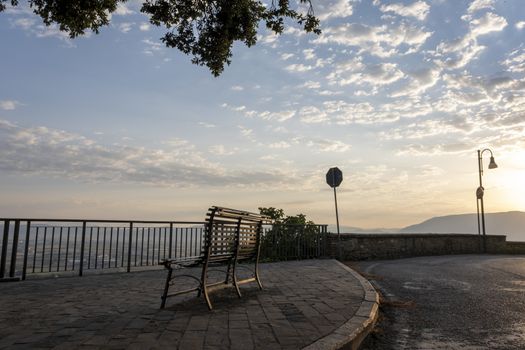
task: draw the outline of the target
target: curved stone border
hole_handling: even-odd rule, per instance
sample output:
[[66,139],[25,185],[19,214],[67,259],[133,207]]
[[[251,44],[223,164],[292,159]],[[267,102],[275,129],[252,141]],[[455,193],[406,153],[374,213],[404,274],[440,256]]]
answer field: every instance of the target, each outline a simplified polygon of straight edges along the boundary
[[325,350],[348,349],[357,350],[364,339],[370,332],[373,328],[378,318],[379,300],[379,295],[369,281],[349,267],[337,261],[339,265],[353,275],[360,283],[363,288],[364,293],[364,297],[361,305],[354,316],[330,334],[303,348],[303,350]]

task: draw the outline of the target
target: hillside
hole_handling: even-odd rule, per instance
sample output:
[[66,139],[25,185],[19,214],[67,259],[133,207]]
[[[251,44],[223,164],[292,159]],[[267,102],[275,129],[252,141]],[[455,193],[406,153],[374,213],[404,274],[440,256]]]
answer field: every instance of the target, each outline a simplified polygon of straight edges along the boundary
[[[402,233],[478,233],[476,214],[462,214],[460,215],[454,215],[435,217],[414,225],[408,226],[399,230]],[[490,213],[485,214],[486,230],[486,234],[500,234],[507,235],[507,240],[525,241],[525,212],[515,211],[510,212]]]

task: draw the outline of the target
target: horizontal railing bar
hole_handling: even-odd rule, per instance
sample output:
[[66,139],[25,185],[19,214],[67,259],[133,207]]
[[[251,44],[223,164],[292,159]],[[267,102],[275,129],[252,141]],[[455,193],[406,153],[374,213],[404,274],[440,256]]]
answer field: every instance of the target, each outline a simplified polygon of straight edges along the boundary
[[[58,219],[26,218],[0,218],[0,221],[4,221],[8,220],[13,221],[19,220],[20,221],[45,222],[74,222],[81,223],[85,222],[90,223],[123,223],[130,224],[128,223],[160,224],[195,224],[204,225],[209,224],[205,221],[167,221],[145,220],[127,220],[91,219]],[[291,227],[298,226],[308,228],[312,227],[327,226],[326,224],[275,224],[267,223],[262,226],[293,226]]]
[[166,221],[144,220],[119,220],[97,219],[51,219],[29,218],[0,218],[0,221],[10,220],[13,221],[19,220],[20,221],[45,222],[75,222],[100,223],[135,223],[158,224],[206,224],[206,222],[200,221]]

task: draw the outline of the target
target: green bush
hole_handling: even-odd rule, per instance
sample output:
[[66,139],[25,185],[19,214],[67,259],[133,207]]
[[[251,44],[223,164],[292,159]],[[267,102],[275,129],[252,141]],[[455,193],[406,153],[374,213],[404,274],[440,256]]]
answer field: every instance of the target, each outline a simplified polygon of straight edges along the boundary
[[325,234],[323,226],[315,224],[313,221],[307,220],[305,214],[298,214],[294,216],[285,216],[283,209],[269,208],[259,208],[260,213],[268,216],[273,219],[274,223],[271,228],[265,229],[261,238],[261,256],[263,261],[277,261],[295,259],[303,259],[314,258],[322,256],[324,252]]

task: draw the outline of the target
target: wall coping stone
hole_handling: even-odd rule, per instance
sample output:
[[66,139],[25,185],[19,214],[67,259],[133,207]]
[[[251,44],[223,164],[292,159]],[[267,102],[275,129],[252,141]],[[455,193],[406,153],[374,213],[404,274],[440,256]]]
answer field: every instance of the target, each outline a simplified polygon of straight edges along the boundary
[[[345,237],[354,238],[431,238],[454,237],[464,237],[468,238],[479,237],[477,236],[483,237],[483,235],[474,234],[454,233],[396,233],[341,233],[341,238]],[[487,238],[506,238],[506,235],[486,235]],[[332,236],[337,236],[337,233],[332,233]]]

